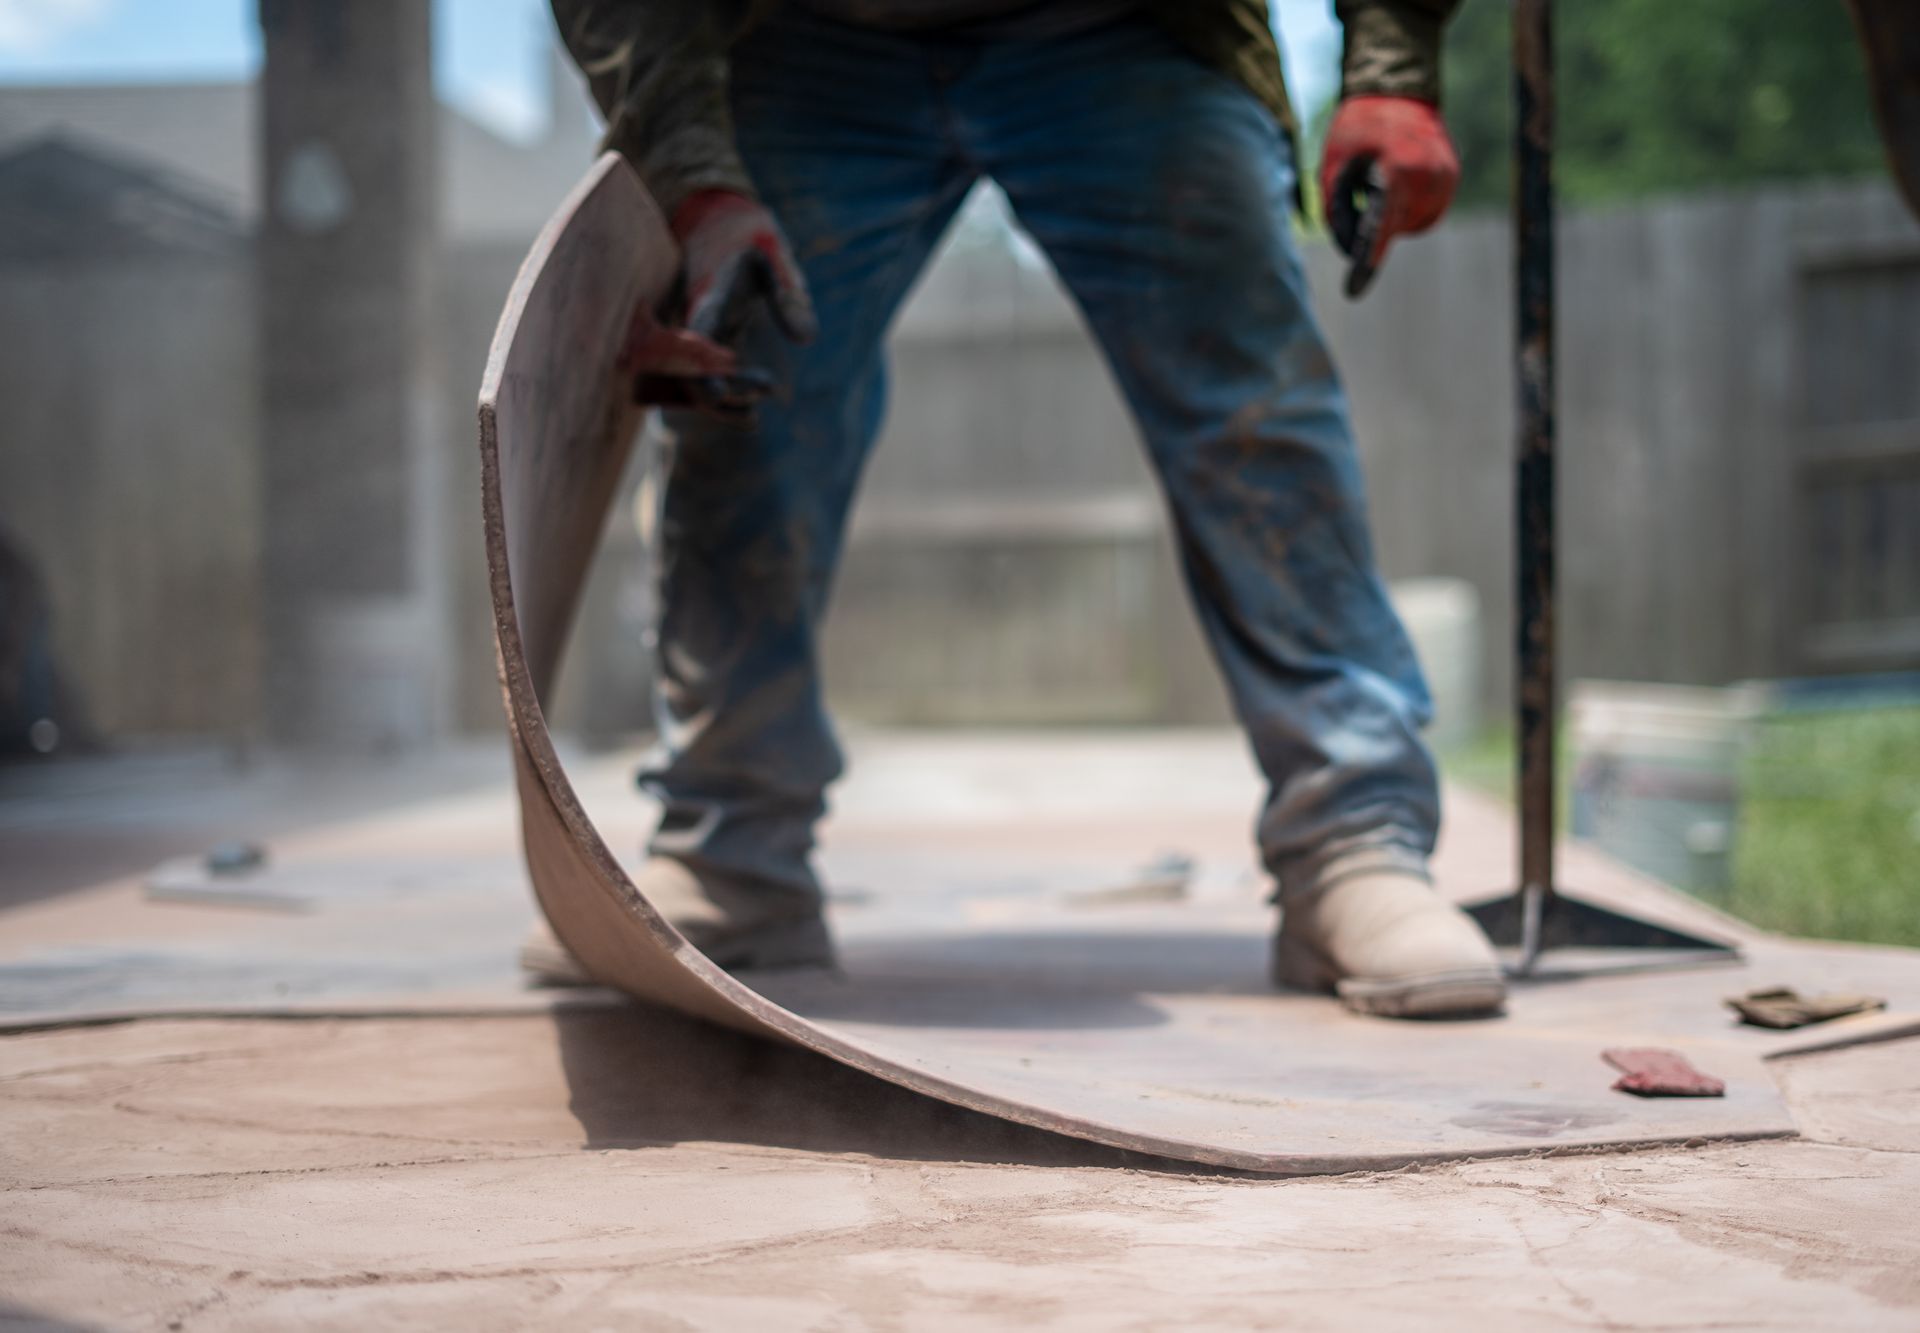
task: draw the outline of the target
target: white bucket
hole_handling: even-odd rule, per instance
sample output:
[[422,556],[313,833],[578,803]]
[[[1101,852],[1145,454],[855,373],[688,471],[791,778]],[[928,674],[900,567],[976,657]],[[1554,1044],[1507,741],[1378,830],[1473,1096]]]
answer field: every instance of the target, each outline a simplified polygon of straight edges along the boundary
[[1710,897],[1723,896],[1731,881],[1731,861],[1737,824],[1739,770],[1762,699],[1751,686],[1727,689],[1582,680],[1573,686],[1569,703],[1573,757],[1573,832],[1620,860],[1671,885]]
[[1478,734],[1482,723],[1481,618],[1479,598],[1472,584],[1460,579],[1435,577],[1394,581],[1389,587],[1390,596],[1406,628],[1425,673],[1434,702],[1434,720],[1428,732],[1428,741],[1442,752],[1471,740]]

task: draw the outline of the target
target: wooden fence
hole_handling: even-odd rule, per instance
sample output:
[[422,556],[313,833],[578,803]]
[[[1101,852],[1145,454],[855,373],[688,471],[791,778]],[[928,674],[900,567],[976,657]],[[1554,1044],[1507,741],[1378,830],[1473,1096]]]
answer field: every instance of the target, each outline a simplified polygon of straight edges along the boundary
[[[1864,183],[1667,200],[1569,218],[1561,236],[1562,585],[1568,674],[1703,684],[1760,676],[1920,665],[1920,231],[1886,185]],[[933,274],[897,331],[895,405],[849,565],[850,596],[829,642],[845,706],[878,716],[937,714],[944,690],[962,716],[1044,714],[1217,718],[1220,704],[1170,571],[1168,547],[1132,431],[1071,311],[1044,273],[977,251]],[[1322,245],[1307,247],[1321,315],[1351,393],[1383,564],[1389,576],[1444,575],[1467,579],[1481,595],[1486,698],[1501,707],[1511,643],[1511,273],[1505,221],[1478,216],[1403,246],[1364,303],[1339,298],[1340,261]],[[930,600],[953,608],[940,655],[891,627],[931,620]],[[1032,528],[1012,544],[998,515],[1010,501]],[[1055,641],[1070,624],[1086,647],[1075,651]],[[1048,565],[1084,567],[1080,589]],[[952,552],[938,576],[924,568],[934,550]],[[984,516],[969,539],[964,514]]]
[[[1920,231],[1884,184],[1868,183],[1666,200],[1568,219],[1562,234],[1562,561],[1569,674],[1701,683],[1784,674],[1920,666]],[[893,410],[862,501],[827,637],[829,689],[852,715],[924,721],[1196,721],[1225,714],[1178,584],[1159,503],[1103,364],[1046,271],[995,248],[961,244],[928,277],[896,330]],[[240,259],[0,270],[0,519],[40,564],[53,594],[59,657],[108,734],[243,732],[257,704],[257,490],[250,270]],[[1365,303],[1341,300],[1335,256],[1307,247],[1323,319],[1351,391],[1383,562],[1390,576],[1454,575],[1479,591],[1488,699],[1503,697],[1509,639],[1510,276],[1504,224],[1465,217],[1402,247]],[[468,729],[498,725],[477,527],[470,404],[482,354],[520,247],[505,245],[447,255],[442,338],[453,517],[446,555],[456,587],[458,715]],[[643,726],[648,582],[631,524],[622,519],[589,605],[567,718],[602,733]]]

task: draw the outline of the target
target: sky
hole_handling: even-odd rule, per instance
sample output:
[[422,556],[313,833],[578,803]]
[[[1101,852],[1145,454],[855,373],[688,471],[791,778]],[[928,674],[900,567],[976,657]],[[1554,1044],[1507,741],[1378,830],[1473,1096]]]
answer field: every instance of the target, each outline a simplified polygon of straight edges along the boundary
[[[0,83],[63,83],[222,80],[247,78],[259,63],[255,0],[0,0]],[[545,0],[435,0],[435,77],[442,97],[501,133],[523,138],[538,134],[545,116],[551,18]],[[1288,78],[1303,114],[1329,92],[1335,77],[1339,33],[1330,13],[1332,0],[1277,0],[1275,9],[1286,52]]]

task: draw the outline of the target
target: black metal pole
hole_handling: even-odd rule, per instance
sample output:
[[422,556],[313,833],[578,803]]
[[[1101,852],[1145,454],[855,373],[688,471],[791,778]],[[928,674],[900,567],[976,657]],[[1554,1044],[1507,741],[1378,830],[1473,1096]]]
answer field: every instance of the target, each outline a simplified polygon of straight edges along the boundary
[[1515,975],[1532,974],[1544,947],[1590,950],[1674,950],[1682,963],[1739,957],[1734,946],[1558,892],[1554,864],[1557,691],[1555,601],[1555,262],[1552,163],[1555,101],[1550,0],[1512,0],[1515,130],[1516,430],[1516,705],[1518,737],[1519,889],[1466,907],[1497,945],[1519,944]]
[[1555,498],[1554,205],[1552,179],[1554,112],[1551,0],[1513,0],[1515,163],[1517,423],[1516,491],[1518,792],[1521,828],[1520,871],[1524,918],[1521,969],[1529,969],[1539,949],[1540,921],[1554,897],[1556,663],[1555,658]]

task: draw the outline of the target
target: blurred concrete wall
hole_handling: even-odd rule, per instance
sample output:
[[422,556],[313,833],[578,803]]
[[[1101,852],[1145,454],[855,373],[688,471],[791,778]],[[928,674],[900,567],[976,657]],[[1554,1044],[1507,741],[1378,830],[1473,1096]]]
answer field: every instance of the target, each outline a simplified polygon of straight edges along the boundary
[[273,742],[352,750],[409,748],[436,740],[450,729],[451,600],[444,556],[449,491],[439,385],[440,123],[431,74],[432,12],[429,0],[256,0],[263,42],[256,169],[263,209],[253,234],[261,385],[262,611],[266,652],[264,731]]

